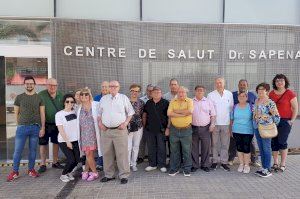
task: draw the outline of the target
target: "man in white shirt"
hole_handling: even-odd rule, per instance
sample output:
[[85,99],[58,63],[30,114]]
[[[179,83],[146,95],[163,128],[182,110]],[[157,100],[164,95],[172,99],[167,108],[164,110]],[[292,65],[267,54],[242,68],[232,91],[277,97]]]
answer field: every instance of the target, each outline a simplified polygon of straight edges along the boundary
[[215,88],[217,89],[208,94],[208,98],[213,102],[216,112],[216,125],[214,130],[212,134],[212,144],[213,158],[212,162],[211,169],[216,170],[218,165],[218,156],[220,153],[220,157],[221,167],[226,171],[230,171],[230,169],[227,164],[228,164],[228,151],[230,139],[229,124],[230,126],[230,113],[232,109],[233,105],[233,96],[231,92],[225,89],[225,81],[223,77],[219,77],[215,79]]
[[127,96],[122,94],[118,93],[120,89],[120,85],[118,81],[110,81],[109,86],[110,94],[103,96],[100,101],[99,108],[99,126],[101,130],[101,143],[103,152],[104,168],[105,177],[101,179],[101,182],[107,182],[111,180],[115,179],[115,163],[116,161],[119,172],[119,177],[121,180],[121,184],[127,184],[130,171],[128,156],[128,133],[127,126],[129,122],[134,114],[134,110]]

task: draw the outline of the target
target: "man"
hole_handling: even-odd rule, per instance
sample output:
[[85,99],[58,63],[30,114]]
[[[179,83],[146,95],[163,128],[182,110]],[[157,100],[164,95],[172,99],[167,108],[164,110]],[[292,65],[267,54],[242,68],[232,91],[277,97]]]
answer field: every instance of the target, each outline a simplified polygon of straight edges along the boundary
[[[241,79],[238,84],[238,91],[233,92],[234,105],[239,103],[238,100],[238,94],[241,92],[245,92],[248,94],[248,98],[247,102],[250,104],[254,105],[255,104],[256,96],[253,92],[248,91],[248,83],[246,79]],[[230,138],[229,153],[229,157],[228,161],[229,165],[233,165],[233,161],[236,156],[236,154],[237,152],[235,139],[231,136]],[[258,162],[258,158],[256,152],[255,144],[253,138],[251,145],[251,163],[255,166],[260,167],[260,163]]]
[[176,97],[178,90],[179,87],[178,80],[174,78],[172,78],[169,83],[169,85],[170,91],[164,94],[163,97],[165,99],[169,101],[169,102]]
[[[145,157],[145,152],[147,145],[147,132],[145,128],[144,127],[143,134],[140,144],[139,151],[139,156],[137,162],[138,164],[143,162]],[[153,92],[153,87],[155,87],[151,84],[148,84],[146,90],[146,95],[140,98],[145,104],[146,104],[148,100],[152,99],[151,94],[152,90]]]
[[204,96],[206,90],[204,86],[199,85],[195,87],[195,97],[193,101],[194,110],[192,116],[192,128],[193,132],[192,139],[192,154],[193,166],[191,170],[194,173],[199,167],[199,141],[201,141],[201,166],[200,168],[206,172],[210,171],[209,167],[210,165],[210,156],[211,134],[215,127],[216,112],[212,102]]
[[119,172],[119,177],[121,180],[121,184],[127,184],[130,171],[128,156],[128,133],[127,126],[131,119],[134,114],[134,110],[127,96],[119,93],[120,86],[118,81],[110,81],[109,86],[110,94],[103,96],[100,101],[99,110],[99,126],[101,130],[101,143],[103,152],[104,168],[105,177],[101,179],[101,182],[107,182],[111,180],[115,179],[115,172],[116,162]]
[[151,171],[157,169],[159,166],[161,172],[167,172],[166,165],[166,149],[165,134],[168,134],[169,129],[168,128],[168,118],[167,113],[169,102],[162,98],[162,90],[157,86],[153,88],[152,95],[153,98],[148,101],[147,102],[144,108],[143,119],[143,124],[147,132],[148,132],[147,137],[149,161],[149,166],[144,170]]
[[107,81],[103,81],[101,84],[101,94],[97,95],[94,97],[94,101],[95,101],[99,102],[103,96],[109,94],[109,82]]
[[27,137],[29,142],[28,169],[28,175],[35,178],[39,176],[34,168],[36,157],[37,146],[38,142],[38,138],[44,135],[45,125],[45,107],[42,100],[35,91],[35,81],[32,75],[24,78],[25,93],[21,94],[17,96],[14,103],[15,107],[14,107],[16,119],[17,127],[15,141],[15,148],[13,158],[13,171],[7,176],[7,181],[12,181],[19,177],[19,167],[22,156],[23,149],[27,139]]
[[43,101],[45,105],[45,116],[46,120],[45,127],[45,135],[39,139],[40,150],[41,164],[40,168],[39,168],[38,172],[41,173],[45,172],[47,168],[46,165],[46,159],[48,152],[48,147],[49,139],[50,137],[52,144],[53,142],[53,159],[52,168],[63,169],[63,167],[58,161],[58,154],[59,150],[58,141],[58,132],[59,134],[57,127],[55,123],[55,114],[59,111],[63,109],[63,94],[59,91],[57,91],[57,80],[53,78],[49,78],[46,83],[46,85],[47,89],[40,92],[39,95]]
[[191,153],[192,135],[192,127],[191,129],[193,107],[193,103],[192,99],[188,98],[187,95],[188,89],[182,86],[178,90],[177,97],[171,101],[167,113],[170,118],[171,123],[170,128],[170,138],[169,136],[171,150],[170,167],[169,175],[174,176],[178,173],[181,161],[181,157],[180,152],[182,152],[183,162],[182,167],[184,176],[189,177],[192,165]]
[[212,143],[213,159],[211,169],[216,170],[218,165],[219,155],[220,153],[220,157],[221,167],[226,171],[230,171],[230,169],[227,164],[228,164],[228,152],[230,137],[229,127],[230,121],[230,113],[232,109],[233,105],[233,96],[231,92],[225,89],[225,81],[223,77],[219,77],[215,79],[215,84],[216,90],[215,90],[208,94],[208,98],[213,102],[216,112],[216,125],[212,134]]

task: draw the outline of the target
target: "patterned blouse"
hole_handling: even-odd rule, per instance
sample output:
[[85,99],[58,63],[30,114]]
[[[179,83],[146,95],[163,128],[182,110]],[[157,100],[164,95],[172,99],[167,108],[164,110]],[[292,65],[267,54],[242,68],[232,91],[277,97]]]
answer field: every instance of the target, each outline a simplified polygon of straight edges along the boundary
[[262,104],[257,104],[257,100],[254,107],[254,113],[253,117],[257,124],[267,125],[273,123],[273,122],[277,125],[279,124],[280,120],[280,116],[275,103],[270,99],[269,99]]
[[128,129],[129,132],[133,132],[138,130],[138,129],[142,128],[142,117],[143,111],[145,104],[141,99],[139,99],[135,102],[130,101],[132,102],[131,103],[135,112],[135,113],[132,117],[131,121],[129,122]]

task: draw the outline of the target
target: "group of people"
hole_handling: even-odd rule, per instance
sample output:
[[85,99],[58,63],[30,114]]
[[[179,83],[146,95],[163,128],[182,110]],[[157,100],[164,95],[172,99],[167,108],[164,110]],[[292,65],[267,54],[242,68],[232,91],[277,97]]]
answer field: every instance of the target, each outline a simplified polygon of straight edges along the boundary
[[[200,169],[207,173],[220,167],[226,171],[230,171],[230,167],[237,153],[239,164],[237,172],[250,173],[250,162],[258,165],[254,139],[256,138],[261,158],[261,168],[254,173],[262,177],[268,177],[272,175],[272,171],[285,171],[286,167],[287,147],[287,139],[298,113],[298,103],[295,93],[289,89],[289,80],[284,74],[277,74],[272,81],[273,89],[270,93],[270,85],[266,83],[261,83],[256,86],[256,95],[248,90],[248,83],[246,79],[239,80],[238,91],[232,92],[225,89],[225,80],[221,77],[215,78],[215,90],[211,92],[205,97],[206,87],[198,84],[195,88],[195,98],[188,98],[188,88],[179,85],[178,79],[170,79],[170,91],[163,95],[162,90],[159,86],[148,85],[145,96],[140,97],[141,86],[133,83],[129,88],[130,96],[119,93],[120,85],[118,81],[102,82],[101,87],[101,94],[93,97],[89,88],[78,89],[74,94],[63,95],[57,89],[57,82],[54,78],[47,79],[47,89],[37,94],[35,90],[35,81],[33,77],[24,77],[25,92],[17,96],[15,103],[15,112],[17,124],[13,169],[6,179],[12,181],[19,177],[19,166],[23,149],[27,138],[29,139],[28,174],[33,177],[37,177],[46,170],[46,162],[47,146],[50,137],[53,144],[53,162],[52,167],[64,169],[60,178],[64,183],[75,179],[72,174],[77,167],[81,156],[86,157],[81,178],[87,181],[92,181],[100,177],[96,165],[103,166],[104,174],[100,182],[107,182],[119,177],[121,184],[127,184],[130,173],[130,169],[134,172],[138,170],[136,161],[145,159],[145,150],[147,146],[149,165],[144,169],[148,172],[158,169],[162,172],[174,177],[181,170],[184,176],[188,176]],[[268,125],[273,123],[277,125],[278,135],[272,138],[265,138],[260,135],[258,126]],[[37,173],[34,168],[38,142],[40,146],[41,165]],[[59,147],[66,157],[66,163],[64,167],[58,163],[58,153]],[[167,151],[170,157],[169,165],[167,165]],[[272,151],[274,163],[271,167]],[[279,164],[279,150],[281,159]],[[212,159],[209,157],[212,151]]]

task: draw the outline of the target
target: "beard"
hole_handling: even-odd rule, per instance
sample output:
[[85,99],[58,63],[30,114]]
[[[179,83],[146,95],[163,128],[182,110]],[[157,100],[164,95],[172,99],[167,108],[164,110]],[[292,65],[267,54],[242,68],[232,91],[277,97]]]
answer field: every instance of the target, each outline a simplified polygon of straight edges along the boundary
[[29,92],[31,92],[35,89],[33,87],[29,87],[29,89],[27,86],[26,90]]

